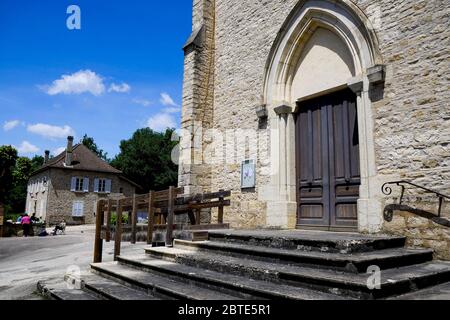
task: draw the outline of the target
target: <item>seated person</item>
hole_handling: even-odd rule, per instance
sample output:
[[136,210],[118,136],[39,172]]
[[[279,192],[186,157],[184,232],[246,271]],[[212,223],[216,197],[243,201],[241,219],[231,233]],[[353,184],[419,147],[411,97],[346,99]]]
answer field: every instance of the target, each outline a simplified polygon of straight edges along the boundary
[[56,235],[58,231],[60,231],[64,234],[65,233],[66,223],[64,219],[60,224],[56,225],[54,229],[52,234],[55,235]]
[[31,220],[32,224],[38,223],[40,220],[40,218],[36,217],[36,213],[33,213],[32,218],[31,216]]
[[40,231],[39,229],[39,233],[38,236],[40,237],[44,237],[49,235],[44,227],[41,227]]

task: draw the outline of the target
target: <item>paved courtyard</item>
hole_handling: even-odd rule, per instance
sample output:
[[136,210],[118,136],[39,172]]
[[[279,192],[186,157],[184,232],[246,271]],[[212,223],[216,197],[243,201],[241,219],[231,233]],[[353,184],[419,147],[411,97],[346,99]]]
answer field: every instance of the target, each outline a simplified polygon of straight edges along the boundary
[[[66,235],[52,236],[41,238],[0,238],[0,300],[23,299],[42,299],[36,292],[36,285],[39,280],[48,279],[62,279],[69,267],[76,266],[83,272],[88,270],[93,257],[94,225],[67,227]],[[131,253],[135,251],[141,253],[146,244],[142,243],[134,245],[122,243],[122,253]],[[104,243],[103,261],[113,261],[113,243]]]

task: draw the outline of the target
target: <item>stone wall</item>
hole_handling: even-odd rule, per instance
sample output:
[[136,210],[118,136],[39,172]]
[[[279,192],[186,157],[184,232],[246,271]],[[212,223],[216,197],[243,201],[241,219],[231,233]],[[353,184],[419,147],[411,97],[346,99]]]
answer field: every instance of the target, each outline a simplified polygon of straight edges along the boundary
[[[192,36],[189,43],[184,47],[185,54],[183,96],[183,109],[181,129],[182,129],[179,174],[179,185],[185,187],[187,193],[206,192],[210,191],[211,185],[210,167],[202,163],[203,157],[201,150],[209,143],[203,137],[203,132],[212,127],[213,117],[213,110],[215,46],[214,36],[215,12],[215,0],[193,0],[193,19]],[[198,138],[193,142],[190,137],[195,133]]]
[[[32,177],[29,182],[29,185],[39,183],[39,187],[34,189],[35,190],[28,189],[26,202],[26,207],[24,208],[24,212],[31,216],[35,213],[37,218],[38,217],[43,220],[46,220],[46,216],[49,190],[50,180],[49,172],[45,171],[38,174]],[[48,181],[45,185],[44,181]]]
[[[348,1],[338,1],[356,4],[372,23],[379,41],[379,47],[383,61],[387,68],[385,85],[378,97],[374,97],[372,104],[375,144],[376,171],[384,180],[407,179],[450,195],[450,133],[449,40],[450,31],[449,24],[450,4],[447,0],[424,1],[398,0],[368,0]],[[215,37],[213,119],[213,128],[225,135],[226,130],[251,129],[266,138],[266,143],[259,143],[257,152],[270,152],[270,123],[262,127],[255,113],[255,107],[261,103],[267,61],[271,48],[280,29],[299,0],[273,0],[269,2],[254,0],[215,0]],[[203,186],[210,184],[212,190],[232,189],[232,206],[225,209],[225,221],[230,222],[233,227],[257,227],[265,225],[266,203],[260,190],[269,183],[268,162],[257,159],[257,187],[243,193],[240,188],[240,158],[235,162],[201,167],[195,174],[195,178],[188,183],[185,172],[180,172],[181,185]],[[195,101],[198,93],[192,90],[194,73],[205,72],[205,64],[195,62],[195,56],[187,54],[185,64],[185,83],[183,103],[183,127],[193,119],[191,115],[204,112]],[[199,11],[194,10],[194,25],[199,22]],[[236,141],[238,134],[229,140],[225,139],[227,146],[230,140]],[[207,144],[207,138],[200,141]],[[256,156],[248,154],[248,159]],[[201,1],[195,1],[197,7]],[[379,190],[380,186],[371,186]]]
[[[95,223],[95,218],[96,204],[99,199],[113,198],[117,198],[124,195],[128,197],[134,195],[135,189],[130,183],[123,180],[117,175],[105,173],[100,173],[79,171],[51,169],[49,174],[50,180],[47,210],[47,223],[51,225],[60,223],[64,218],[68,224],[91,224]],[[75,176],[89,177],[89,193],[74,192],[70,191],[71,187],[71,178]],[[102,194],[94,193],[94,178],[104,178],[112,180],[111,189],[111,194]],[[73,201],[84,201],[84,217],[80,218],[72,217]],[[121,188],[123,188],[123,193],[119,193]]]
[[402,235],[407,237],[407,245],[411,247],[432,248],[435,252],[435,256],[437,259],[450,260],[450,217],[449,217],[447,226],[439,224],[428,218],[422,217],[410,212],[404,211],[396,211],[391,222],[384,222],[384,231],[389,234]]

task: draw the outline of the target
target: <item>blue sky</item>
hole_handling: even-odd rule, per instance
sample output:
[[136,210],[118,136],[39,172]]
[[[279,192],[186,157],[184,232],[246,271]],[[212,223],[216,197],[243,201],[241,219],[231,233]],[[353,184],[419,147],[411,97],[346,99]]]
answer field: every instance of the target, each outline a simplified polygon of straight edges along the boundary
[[[74,134],[77,141],[86,133],[94,138],[97,144],[112,156],[118,153],[120,141],[129,138],[135,130],[148,126],[160,131],[166,126],[179,126],[183,73],[183,55],[182,46],[189,36],[191,30],[192,0],[161,1],[123,0],[39,0],[0,0],[0,145],[12,145],[20,149],[20,155],[31,156],[42,153],[47,149],[54,153],[65,146],[67,134]],[[66,25],[68,6],[75,4],[81,9],[81,30],[69,30]]]

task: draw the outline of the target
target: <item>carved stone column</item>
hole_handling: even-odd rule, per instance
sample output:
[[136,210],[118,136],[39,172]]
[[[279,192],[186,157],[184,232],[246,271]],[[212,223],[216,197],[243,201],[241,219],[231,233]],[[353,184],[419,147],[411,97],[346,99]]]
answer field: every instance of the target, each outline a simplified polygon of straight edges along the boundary
[[379,84],[384,78],[384,74],[376,74],[376,72],[381,73],[385,72],[383,67],[373,68],[372,73],[368,70],[370,77],[364,76],[360,76],[350,79],[347,85],[357,95],[358,125],[359,130],[360,162],[360,171],[361,177],[360,196],[358,200],[358,231],[363,232],[375,233],[381,229],[383,221],[382,214],[382,205],[380,192],[381,184],[377,171],[375,155],[373,121],[370,94],[370,89],[374,83]]
[[272,159],[276,160],[277,166],[276,171],[272,173],[272,178],[271,189],[274,193],[267,205],[267,213],[266,222],[269,227],[294,228],[296,224],[296,216],[297,204],[295,201],[295,129],[294,118],[292,112],[292,107],[284,104],[274,109],[276,116],[273,122],[276,123],[278,130],[277,143],[271,144],[276,147],[272,151]]

